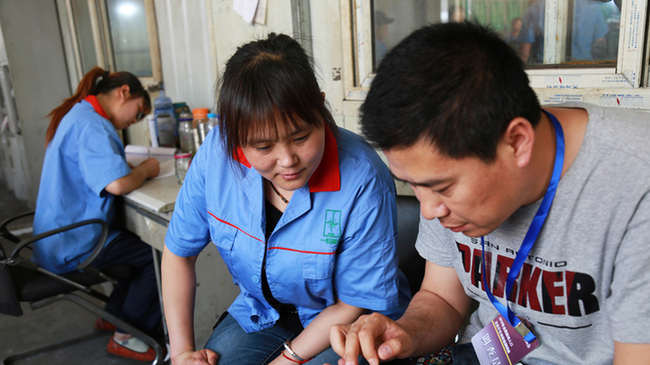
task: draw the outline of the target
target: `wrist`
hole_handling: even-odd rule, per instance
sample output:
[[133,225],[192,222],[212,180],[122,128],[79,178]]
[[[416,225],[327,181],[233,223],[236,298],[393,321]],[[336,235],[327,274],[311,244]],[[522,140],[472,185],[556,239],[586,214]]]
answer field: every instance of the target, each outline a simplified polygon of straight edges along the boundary
[[[402,345],[403,347],[400,356],[404,355],[407,356],[412,356],[416,349],[420,348],[420,339],[427,335],[418,331],[424,328],[421,323],[416,320],[411,321],[407,319],[400,318],[396,322],[397,326],[401,329],[403,334]],[[419,335],[417,334],[422,333]]]
[[170,350],[170,359],[172,363],[179,358],[188,353],[191,353],[195,351],[193,348],[189,348],[189,347],[184,349],[178,350]]
[[296,353],[291,347],[290,342],[288,341],[283,342],[284,350],[282,353],[282,356],[293,363],[298,364],[303,364],[311,360],[311,358],[305,358]]
[[143,166],[141,171],[143,180],[149,179],[150,178],[155,177],[154,170],[151,168],[147,166]]
[[157,176],[158,169],[158,165],[150,163],[147,166],[146,172],[147,178],[151,178]]
[[309,361],[309,359],[301,361],[294,358],[289,354],[285,351],[284,350],[281,354],[282,357],[288,361],[293,364],[303,364]]

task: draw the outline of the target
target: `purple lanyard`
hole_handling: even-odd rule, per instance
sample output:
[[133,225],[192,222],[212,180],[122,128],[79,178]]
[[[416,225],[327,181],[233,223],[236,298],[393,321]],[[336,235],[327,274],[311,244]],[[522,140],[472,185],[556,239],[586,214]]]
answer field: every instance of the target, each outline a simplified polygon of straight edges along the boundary
[[[514,282],[520,271],[526,258],[531,250],[548,215],[560,178],[564,161],[565,145],[564,134],[561,126],[556,117],[547,111],[542,110],[550,119],[555,129],[556,147],[553,172],[547,189],[540,206],[537,211],[529,228],[507,276],[505,293],[506,305],[501,304],[493,295],[487,282],[486,275],[485,253],[484,236],[481,237],[482,255],[482,279],[485,290],[491,302],[503,317],[507,319],[509,323],[519,331],[521,322],[508,305],[508,299],[510,296]],[[535,336],[530,330],[520,331],[528,343],[535,341]]]

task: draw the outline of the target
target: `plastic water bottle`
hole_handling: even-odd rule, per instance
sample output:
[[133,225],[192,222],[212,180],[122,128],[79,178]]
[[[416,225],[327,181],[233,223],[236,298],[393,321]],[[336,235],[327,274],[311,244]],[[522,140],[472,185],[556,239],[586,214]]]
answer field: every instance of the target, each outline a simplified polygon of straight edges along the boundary
[[154,101],[154,123],[156,130],[156,134],[159,146],[166,147],[174,147],[176,143],[176,122],[174,116],[173,104],[171,98],[166,96],[163,88],[161,88],[159,95]]
[[171,98],[167,97],[163,88],[161,88],[158,97],[154,101],[154,117],[161,114],[165,114],[169,115],[173,117],[174,115],[173,104]]
[[219,116],[217,114],[213,113],[208,113],[208,131],[209,131],[218,125],[219,119],[218,120]]

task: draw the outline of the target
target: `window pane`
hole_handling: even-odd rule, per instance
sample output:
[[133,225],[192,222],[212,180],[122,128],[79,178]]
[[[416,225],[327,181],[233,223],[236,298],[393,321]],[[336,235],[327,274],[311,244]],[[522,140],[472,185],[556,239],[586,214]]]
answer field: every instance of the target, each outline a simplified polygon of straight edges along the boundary
[[570,3],[573,12],[571,31],[569,38],[571,39],[570,45],[567,49],[567,62],[581,64],[594,62],[615,64],[618,48],[620,20],[620,1],[575,0]]
[[81,62],[82,74],[84,74],[97,65],[97,60],[96,56],[90,17],[87,0],[72,0],[72,9],[75,28],[78,44]]
[[[427,24],[454,21],[471,20],[490,27],[501,35],[519,54],[528,65],[544,65],[544,42],[545,0],[404,0],[400,1],[386,0],[372,0],[373,10],[374,65],[375,69],[387,51],[414,30]],[[560,41],[566,51],[561,64],[570,64],[608,66],[615,65],[618,47],[621,0],[569,0],[568,9],[567,39]]]
[[147,30],[144,0],[107,0],[108,13],[112,45],[115,62],[116,71],[128,71],[140,77],[152,77],[152,70],[149,41]]

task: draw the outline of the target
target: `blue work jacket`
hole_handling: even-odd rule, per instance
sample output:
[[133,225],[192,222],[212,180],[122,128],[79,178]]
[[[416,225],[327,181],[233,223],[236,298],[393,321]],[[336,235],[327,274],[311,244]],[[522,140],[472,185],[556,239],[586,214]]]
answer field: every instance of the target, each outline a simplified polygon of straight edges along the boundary
[[381,312],[394,318],[402,314],[410,298],[407,281],[398,268],[396,256],[396,213],[394,184],[388,170],[372,148],[358,136],[341,128],[337,138],[327,129],[323,160],[306,185],[294,191],[288,206],[269,237],[265,237],[265,216],[263,178],[246,160],[241,152],[229,159],[217,127],[210,133],[194,158],[178,196],[165,241],[167,248],[180,257],[196,256],[211,240],[216,246],[241,292],[228,310],[246,332],[255,332],[273,326],[280,314],[265,300],[261,283],[262,263],[267,246],[266,273],[272,295],[281,303],[293,304],[297,309],[302,325],[306,326],[324,309],[340,300],[350,305]]

